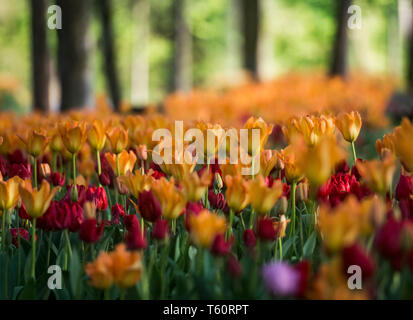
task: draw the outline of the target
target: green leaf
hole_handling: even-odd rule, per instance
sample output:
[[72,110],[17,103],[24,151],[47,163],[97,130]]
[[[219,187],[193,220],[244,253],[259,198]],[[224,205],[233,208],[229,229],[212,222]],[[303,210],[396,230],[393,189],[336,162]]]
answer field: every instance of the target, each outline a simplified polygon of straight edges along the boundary
[[36,284],[34,279],[29,279],[26,283],[19,296],[18,295],[18,300],[32,300],[36,299]]
[[311,257],[313,253],[316,246],[317,235],[315,230],[312,233],[305,243],[303,249],[303,254],[305,258],[307,258]]
[[79,299],[81,295],[82,291],[82,283],[81,278],[83,270],[82,271],[82,266],[77,249],[72,252],[72,258],[70,262],[70,272],[69,274],[70,284],[72,291],[73,296],[77,299]]

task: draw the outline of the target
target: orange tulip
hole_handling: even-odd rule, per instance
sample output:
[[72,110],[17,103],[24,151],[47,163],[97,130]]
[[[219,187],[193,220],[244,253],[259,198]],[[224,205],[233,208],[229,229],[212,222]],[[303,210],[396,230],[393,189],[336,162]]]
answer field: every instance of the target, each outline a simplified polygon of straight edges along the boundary
[[358,111],[353,111],[350,113],[343,113],[337,116],[336,121],[336,125],[342,134],[345,140],[349,142],[353,142],[356,141],[361,129],[362,123],[361,117]]
[[207,161],[216,154],[225,137],[225,132],[223,128],[218,124],[214,124],[207,123],[203,121],[200,121],[195,124],[195,128],[199,129],[202,132],[204,140],[204,155]]
[[86,124],[83,122],[73,121],[69,120],[59,124],[59,131],[64,145],[68,151],[72,154],[76,154],[81,149],[85,142],[87,137],[86,132]]
[[177,219],[181,214],[185,208],[187,202],[183,193],[183,191],[178,189],[175,185],[175,181],[172,177],[169,182],[166,178],[162,177],[162,178],[158,180],[154,180],[152,184],[152,189],[157,199],[161,205],[162,214],[166,219],[171,220]]
[[101,252],[95,261],[86,265],[85,270],[86,274],[90,277],[92,286],[101,289],[108,289],[114,284],[121,289],[125,289],[134,286],[141,278],[143,268],[142,261],[142,256],[140,252],[132,251],[127,251],[124,242],[116,246],[115,250],[109,253]]
[[413,150],[412,146],[413,136],[413,126],[411,122],[406,118],[404,118],[401,123],[401,125],[394,130],[394,137],[393,141],[396,153],[404,167],[411,172],[413,172]]
[[100,151],[105,145],[106,141],[106,137],[105,128],[103,124],[102,120],[94,120],[92,126],[90,126],[87,136],[87,140],[91,148],[95,151]]
[[[107,153],[104,155],[111,166],[114,172],[117,172],[119,176],[121,175],[125,175],[127,172],[132,171],[136,162],[137,158],[134,152],[132,151],[126,152],[128,151],[124,150],[118,155],[113,154]],[[118,170],[117,162],[116,158],[118,156],[119,168],[119,173]]]
[[138,170],[136,170],[134,174],[130,171],[127,172],[126,175],[121,176],[118,178],[120,183],[125,185],[129,193],[133,195],[137,199],[139,194],[140,193],[145,190],[145,192],[149,190],[151,185],[152,179],[150,176],[143,174]]
[[241,175],[234,176],[234,177],[228,175],[224,177],[227,188],[225,193],[227,204],[234,212],[238,212],[244,209],[250,202],[250,184],[246,181],[244,179]]
[[183,192],[187,200],[192,202],[196,202],[200,200],[204,196],[211,181],[211,177],[208,171],[206,169],[200,177],[197,172],[190,173],[185,176],[181,183],[182,184]]
[[319,186],[328,180],[332,173],[333,173],[336,166],[339,162],[345,159],[345,153],[338,145],[336,139],[330,136],[323,136],[315,146],[307,148],[302,153],[298,159],[297,165],[308,179],[311,185],[315,186]]
[[264,177],[261,175],[257,175],[254,179],[249,181],[249,189],[251,190],[250,194],[251,204],[252,208],[259,214],[263,215],[269,213],[281,196],[283,191],[283,187],[282,182],[278,180],[274,181],[273,185],[270,187],[267,186]]
[[[250,117],[244,125],[244,129],[248,129],[248,146],[247,151],[249,155],[257,155],[260,151],[264,149],[264,146],[267,140],[273,129],[274,125],[269,125],[261,118]],[[253,138],[252,129],[259,129],[259,145],[253,145],[252,136]]]
[[195,215],[190,215],[189,220],[190,231],[190,235],[192,240],[197,246],[205,248],[209,248],[212,244],[216,236],[225,232],[226,228],[226,222],[225,218],[216,214],[212,213],[207,210],[202,210],[199,214]]
[[30,131],[26,132],[26,135],[18,135],[18,136],[24,144],[27,152],[34,157],[38,157],[41,153],[43,153],[48,143],[48,138],[43,130],[32,130],[34,131]]
[[56,187],[52,189],[50,188],[50,184],[44,179],[39,189],[32,187],[31,179],[27,179],[19,185],[19,191],[21,199],[25,206],[27,212],[31,217],[35,218],[39,218],[45,213],[49,206],[51,201],[55,195],[59,188]]
[[14,176],[6,181],[0,180],[0,218],[2,213],[10,209],[15,207],[19,199],[19,185],[22,181],[18,176]]
[[378,160],[374,160],[356,163],[357,168],[361,176],[363,181],[373,190],[381,194],[385,195],[388,190],[392,187],[393,176],[396,168],[395,159],[392,154],[388,154],[382,161]]
[[333,209],[325,205],[321,205],[319,212],[319,229],[325,246],[332,252],[338,251],[347,246],[349,246],[355,242],[359,236],[360,230],[361,220],[358,213],[360,208],[360,205],[357,200],[352,196],[350,196],[342,203]]
[[110,142],[111,146],[112,153],[117,154],[118,154],[125,150],[128,144],[128,133],[123,129],[119,127],[113,127],[107,132],[107,136]]

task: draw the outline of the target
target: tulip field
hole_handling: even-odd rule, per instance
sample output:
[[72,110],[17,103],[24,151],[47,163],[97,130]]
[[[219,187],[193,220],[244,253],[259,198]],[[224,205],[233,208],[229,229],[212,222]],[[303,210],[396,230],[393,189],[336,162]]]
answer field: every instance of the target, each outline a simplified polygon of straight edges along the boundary
[[[406,117],[399,123],[393,123],[384,110],[394,88],[391,80],[357,76],[346,81],[317,75],[312,77],[291,75],[272,82],[254,83],[223,91],[200,90],[166,97],[162,112],[149,107],[143,114],[112,112],[103,98],[98,100],[95,109],[60,113],[18,115],[4,112],[0,117],[0,210],[1,223],[0,254],[0,299],[7,299],[302,299],[409,299],[413,296],[413,125]],[[202,151],[189,148],[201,139],[203,147]],[[159,130],[170,132],[171,136],[158,137]],[[196,128],[197,137],[186,135]],[[254,141],[253,132],[259,133]]]

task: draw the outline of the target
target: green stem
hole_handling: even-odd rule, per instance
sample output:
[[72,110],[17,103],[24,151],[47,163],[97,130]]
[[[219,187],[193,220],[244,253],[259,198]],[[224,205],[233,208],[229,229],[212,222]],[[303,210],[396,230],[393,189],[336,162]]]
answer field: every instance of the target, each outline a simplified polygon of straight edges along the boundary
[[73,185],[76,186],[76,155],[74,152],[72,155],[72,165],[73,181]]
[[37,176],[37,157],[33,157],[34,159],[34,187],[36,188],[38,187]]
[[302,217],[302,213],[300,210],[300,216],[299,223],[300,231],[299,229],[300,235],[300,239],[301,251],[303,257],[304,254],[304,249],[303,232],[303,224]]
[[356,163],[357,159],[355,147],[354,141],[352,141],[351,144],[353,157],[354,161],[354,166]]
[[31,278],[35,280],[35,273],[36,247],[35,239],[36,237],[36,218],[33,218],[32,233],[32,249],[31,274]]
[[282,240],[280,236],[278,239],[280,249],[279,252],[280,253],[279,256],[281,262],[283,258],[283,253]]
[[64,231],[65,235],[67,248],[69,253],[69,257],[71,260],[72,256],[72,252],[70,240],[69,236],[68,229],[65,229]]
[[20,285],[21,273],[21,260],[20,235],[19,216],[19,215],[20,214],[16,213],[17,235],[17,249],[18,259],[17,278],[17,283],[18,287]]
[[228,229],[227,236],[227,240],[231,238],[232,234],[232,226],[234,217],[234,213],[232,209],[230,208],[229,224]]
[[3,214],[1,218],[2,222],[2,250],[5,250],[5,245],[6,233],[5,228],[6,216],[6,212],[3,212]]
[[119,158],[119,154],[116,154],[116,161],[117,173],[117,177],[121,176],[120,175],[120,171]]
[[295,199],[296,187],[296,183],[295,180],[292,184],[291,189],[291,197],[290,201],[291,205],[291,229],[289,237],[291,238],[295,231],[295,226],[296,212]]
[[243,231],[246,230],[245,222],[244,221],[243,217],[243,213],[242,211],[239,215],[243,229]]
[[50,262],[51,248],[52,232],[53,231],[49,231],[48,242],[48,247],[47,260],[47,264],[45,265],[49,266]]

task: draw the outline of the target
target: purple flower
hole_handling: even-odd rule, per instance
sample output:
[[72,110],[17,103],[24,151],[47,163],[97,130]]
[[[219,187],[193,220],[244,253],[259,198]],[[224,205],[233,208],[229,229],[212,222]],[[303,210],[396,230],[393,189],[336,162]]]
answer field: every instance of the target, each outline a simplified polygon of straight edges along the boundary
[[274,262],[263,266],[262,271],[262,277],[265,285],[269,291],[275,295],[282,296],[289,296],[293,295],[297,292],[299,284],[299,273],[292,267],[285,263],[281,262]]

